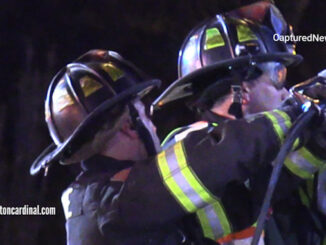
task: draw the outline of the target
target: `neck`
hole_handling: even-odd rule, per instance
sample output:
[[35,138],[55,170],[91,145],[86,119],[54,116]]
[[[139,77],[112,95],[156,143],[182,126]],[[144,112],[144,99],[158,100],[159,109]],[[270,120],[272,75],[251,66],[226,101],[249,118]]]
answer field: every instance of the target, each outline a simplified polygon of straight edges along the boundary
[[144,149],[142,142],[141,143],[139,138],[137,142],[134,142],[138,139],[133,139],[128,137],[123,134],[119,133],[117,133],[105,146],[103,150],[100,154],[106,156],[119,160],[124,160],[137,161],[145,159],[147,156],[146,150],[145,152]]
[[213,113],[226,118],[234,120],[235,119],[236,119],[234,115],[229,114],[229,109],[232,103],[232,99],[231,96],[221,103],[217,104],[213,104],[215,105],[209,110]]

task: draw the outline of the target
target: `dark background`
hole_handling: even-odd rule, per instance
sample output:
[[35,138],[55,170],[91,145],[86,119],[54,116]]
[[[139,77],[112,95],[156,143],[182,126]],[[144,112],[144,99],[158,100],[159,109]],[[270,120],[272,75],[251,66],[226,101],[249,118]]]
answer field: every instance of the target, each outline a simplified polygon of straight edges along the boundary
[[[90,49],[99,48],[115,50],[153,76],[163,79],[163,89],[177,77],[176,68],[179,47],[187,33],[200,21],[217,13],[229,10],[254,1],[229,0],[225,1],[211,0],[163,0],[133,0],[61,1],[57,0],[35,1],[2,0],[0,7],[0,165],[0,205],[5,206],[41,205],[57,207],[57,216],[0,216],[0,244],[65,244],[64,220],[60,202],[61,191],[73,180],[77,167],[63,167],[59,165],[52,167],[47,178],[41,176],[33,177],[29,176],[29,166],[41,151],[51,142],[44,120],[44,111],[43,104],[48,84],[56,72],[64,65]],[[277,0],[276,4],[289,22],[293,25],[296,34],[307,34],[314,33],[326,36],[326,17],[325,13],[326,2],[321,0]],[[297,43],[297,51],[305,57],[304,62],[296,68],[290,68],[288,79],[292,84],[312,76],[326,66],[326,43],[301,43]],[[175,109],[158,114],[154,119],[160,130],[158,134],[163,135],[177,124],[182,124],[186,120],[179,120]],[[183,119],[188,117],[179,112]]]

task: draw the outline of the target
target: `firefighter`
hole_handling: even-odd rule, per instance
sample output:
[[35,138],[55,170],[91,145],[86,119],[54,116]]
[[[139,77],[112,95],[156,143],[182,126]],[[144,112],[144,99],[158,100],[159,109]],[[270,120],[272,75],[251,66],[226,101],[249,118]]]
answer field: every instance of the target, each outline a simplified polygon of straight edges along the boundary
[[[258,115],[249,119],[229,121],[218,125],[207,123],[200,129],[194,131],[164,151],[160,150],[154,126],[147,115],[147,111],[141,99],[151,89],[159,84],[158,80],[148,79],[139,69],[115,52],[104,50],[91,50],[59,71],[50,84],[45,103],[46,121],[54,143],[43,152],[31,166],[31,174],[37,174],[42,168],[46,169],[56,160],[65,165],[81,162],[82,171],[76,179],[63,193],[62,202],[66,219],[67,243],[72,245],[83,244],[207,244],[216,242],[202,237],[200,227],[191,228],[195,215],[205,227],[206,235],[219,238],[249,226],[257,219],[251,209],[241,213],[243,202],[241,195],[233,198],[233,207],[224,204],[230,202],[227,184],[235,182],[244,182],[250,174],[254,174],[258,166],[269,165],[277,152],[291,123],[301,114],[301,108],[295,105]],[[304,135],[300,139],[300,145],[307,141]]]
[[[201,119],[213,123],[218,123],[228,120],[232,120],[260,112],[278,108],[289,95],[285,87],[287,66],[298,64],[303,57],[295,54],[295,47],[293,43],[274,42],[273,35],[292,35],[291,28],[285,21],[278,9],[270,3],[263,1],[224,14],[220,14],[211,19],[204,21],[193,29],[186,38],[180,50],[178,64],[179,79],[167,88],[153,104],[154,108],[159,108],[170,102],[180,98],[188,99],[187,103],[199,113]],[[316,205],[309,202],[314,198],[312,194],[307,192],[305,188],[301,188],[288,198],[275,204],[273,213],[276,219],[276,225],[273,219],[268,222],[266,239],[267,244],[321,244],[325,231],[317,217],[319,212],[308,210],[303,206]],[[271,170],[268,166],[244,183],[230,186],[231,196],[241,195],[246,197],[243,202],[249,207],[255,206],[260,207],[264,195],[265,189],[261,187],[269,177]],[[313,175],[309,172],[302,171],[294,166],[293,161],[298,161],[307,149],[303,149],[289,155],[285,163],[286,171],[284,178],[289,174],[308,180],[305,184],[311,185]],[[239,233],[230,235],[220,240],[226,244],[231,241],[235,244],[249,244],[255,229],[252,227]],[[199,123],[175,129],[164,141],[164,147],[174,144],[181,136],[194,129],[200,127]],[[306,204],[303,204],[298,195],[299,192]],[[281,235],[276,226],[280,227]]]

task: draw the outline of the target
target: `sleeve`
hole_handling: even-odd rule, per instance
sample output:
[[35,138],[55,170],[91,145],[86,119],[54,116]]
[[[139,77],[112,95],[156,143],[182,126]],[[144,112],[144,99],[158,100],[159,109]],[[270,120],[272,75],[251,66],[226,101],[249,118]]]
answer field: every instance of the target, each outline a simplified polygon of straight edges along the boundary
[[[111,213],[116,213],[110,218],[102,222],[102,227],[112,224],[116,224],[126,227],[131,227],[136,230],[146,228],[151,229],[177,220],[187,214],[196,213],[197,217],[200,222],[206,237],[212,236],[219,237],[231,233],[232,227],[220,199],[228,183],[236,181],[243,182],[261,166],[275,157],[288,128],[295,117],[291,111],[277,110],[260,114],[246,120],[239,120],[229,121],[210,132],[203,130],[189,134],[186,138],[160,153],[153,159],[136,163],[127,180],[123,185],[120,192],[113,198],[111,203],[108,207]],[[212,221],[216,230],[205,229],[205,227],[211,226]]]

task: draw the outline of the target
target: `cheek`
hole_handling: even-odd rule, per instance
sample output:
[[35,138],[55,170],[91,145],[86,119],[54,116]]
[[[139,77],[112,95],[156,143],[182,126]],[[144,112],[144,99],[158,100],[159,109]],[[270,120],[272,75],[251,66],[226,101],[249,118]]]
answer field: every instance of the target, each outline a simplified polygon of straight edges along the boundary
[[280,90],[278,90],[272,86],[264,86],[258,87],[251,91],[250,96],[250,101],[248,110],[252,113],[257,113],[262,111],[271,110],[272,110],[280,106],[282,101],[283,96],[283,92]]

